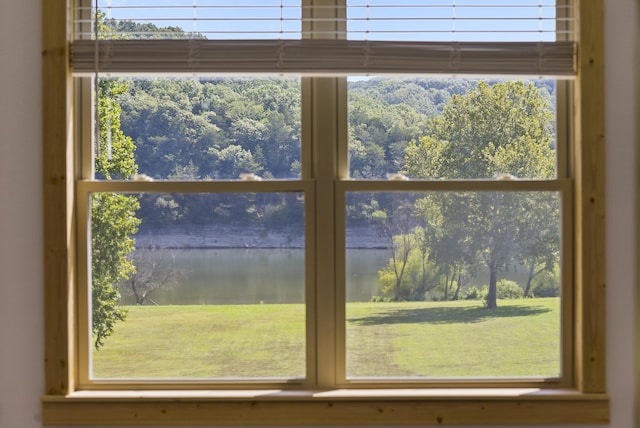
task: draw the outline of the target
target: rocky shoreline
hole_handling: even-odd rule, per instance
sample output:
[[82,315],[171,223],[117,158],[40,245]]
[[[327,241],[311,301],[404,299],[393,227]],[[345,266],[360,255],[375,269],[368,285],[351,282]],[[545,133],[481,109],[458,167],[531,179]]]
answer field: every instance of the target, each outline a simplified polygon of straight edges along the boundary
[[[136,248],[147,248],[151,247],[166,248],[182,248],[186,249],[209,248],[304,248],[304,238],[301,230],[295,229],[268,230],[260,227],[196,225],[181,225],[166,228],[141,230],[136,236]],[[387,248],[387,243],[370,228],[371,227],[350,227],[347,233],[347,248],[360,249],[374,249]]]

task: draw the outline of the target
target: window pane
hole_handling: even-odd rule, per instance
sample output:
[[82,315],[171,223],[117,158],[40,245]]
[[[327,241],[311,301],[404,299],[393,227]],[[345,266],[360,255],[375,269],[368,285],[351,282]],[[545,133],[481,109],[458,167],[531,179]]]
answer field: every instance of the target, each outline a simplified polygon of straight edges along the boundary
[[91,243],[92,319],[91,362],[93,379],[116,378],[197,378],[218,379],[241,378],[273,378],[288,379],[305,377],[305,278],[303,196],[295,193],[162,194],[152,193],[133,195],[110,193],[94,193],[91,197]]
[[[99,0],[96,6],[103,24],[99,27],[101,32],[100,37],[107,39],[126,39],[143,38],[166,39],[189,38],[226,39],[299,39],[301,35],[301,0],[174,0],[170,2],[158,0]],[[76,24],[81,28],[82,20],[76,15]],[[85,34],[89,31],[85,26]]]
[[424,41],[470,41],[474,42],[555,41],[557,37],[571,37],[568,28],[572,22],[568,18],[561,26],[557,26],[557,15],[567,19],[570,15],[570,6],[561,2],[542,0],[495,0],[482,2],[477,0],[406,0],[398,4],[384,0],[347,0],[347,16],[348,38],[353,40]]
[[349,171],[353,179],[384,179],[398,173],[413,179],[548,179],[556,177],[556,85],[554,81],[501,81],[369,78],[354,78],[349,81]]
[[[351,192],[347,194],[346,351],[348,378],[395,378],[404,377],[427,378],[503,378],[522,377],[555,378],[561,374],[560,253],[560,194],[556,192],[422,192],[418,193],[384,192]],[[362,288],[359,280],[363,275],[376,284],[367,296],[352,297]],[[351,259],[369,257],[368,272],[353,272]],[[360,210],[363,206],[376,207],[361,216],[349,215],[350,210]]]
[[300,103],[300,80],[296,78],[252,78],[204,79],[101,79],[99,83],[99,136],[95,149],[95,170],[97,179],[127,179],[139,174],[157,180],[203,180],[238,179],[241,174],[251,174],[264,179],[288,179],[300,177]]

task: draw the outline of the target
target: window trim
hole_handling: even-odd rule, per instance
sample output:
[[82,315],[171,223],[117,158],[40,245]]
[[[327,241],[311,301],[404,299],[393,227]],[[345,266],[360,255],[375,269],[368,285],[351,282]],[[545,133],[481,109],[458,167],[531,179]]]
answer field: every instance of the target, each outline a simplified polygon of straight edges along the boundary
[[[42,0],[43,52],[43,178],[44,184],[45,390],[42,403],[43,424],[76,424],[285,425],[364,425],[455,424],[606,423],[609,418],[609,399],[606,393],[605,360],[605,318],[604,135],[603,0],[573,1],[577,17],[576,26],[580,39],[574,102],[574,142],[571,149],[574,183],[574,273],[575,287],[573,376],[574,385],[569,389],[469,388],[425,389],[359,389],[324,391],[248,391],[226,390],[186,391],[80,391],[76,383],[76,309],[74,288],[76,280],[75,245],[76,235],[74,214],[76,171],[74,143],[73,85],[69,64],[68,15],[71,2],[61,0]],[[331,79],[320,79],[316,90],[323,90]],[[310,129],[312,133],[337,131]],[[332,168],[343,169],[332,160]],[[324,375],[319,374],[318,381],[321,386]]]

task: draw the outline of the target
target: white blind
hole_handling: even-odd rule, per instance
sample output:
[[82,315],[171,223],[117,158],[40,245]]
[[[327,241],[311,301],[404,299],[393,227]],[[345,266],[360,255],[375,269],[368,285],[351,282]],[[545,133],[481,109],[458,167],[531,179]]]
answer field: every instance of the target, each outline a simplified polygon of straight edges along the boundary
[[575,72],[576,45],[572,42],[572,15],[570,6],[549,0],[377,0],[349,0],[342,6],[312,6],[297,0],[95,0],[76,9],[76,36],[71,55],[73,69],[79,73],[102,71],[112,73],[166,72],[231,73],[364,74],[397,73],[424,74],[483,74],[571,77]]
[[108,73],[150,73],[154,72],[199,73],[290,73],[308,75],[335,74],[386,74],[390,73],[468,75],[512,75],[570,77],[575,73],[574,46],[573,42],[543,43],[496,43],[489,45],[473,43],[454,43],[378,42],[331,40],[264,41],[223,41],[216,43],[206,40],[130,41],[86,41],[74,43],[71,56],[74,69],[77,73],[91,73],[97,71]]
[[[145,37],[162,38],[203,37],[212,39],[302,39],[303,23],[316,23],[329,20],[335,20],[337,38],[361,40],[448,41],[497,41],[506,42],[571,40],[573,32],[570,1],[542,0],[347,0],[344,6],[303,6],[300,0],[95,0],[88,4],[81,4],[76,10],[75,22],[76,38],[93,38],[95,29],[91,22],[99,10],[112,28],[112,33],[102,35],[108,38],[140,38]],[[330,19],[324,13],[315,13],[323,9],[332,9],[336,11]],[[314,33],[311,25],[304,30],[307,37]]]

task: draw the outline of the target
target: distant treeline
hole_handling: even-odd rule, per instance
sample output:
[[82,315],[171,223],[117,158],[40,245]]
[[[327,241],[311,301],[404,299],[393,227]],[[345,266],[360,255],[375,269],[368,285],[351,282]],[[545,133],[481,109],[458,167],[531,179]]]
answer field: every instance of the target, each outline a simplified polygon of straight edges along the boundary
[[[281,78],[162,79],[127,79],[128,90],[117,98],[122,109],[121,126],[123,133],[133,139],[138,172],[154,179],[198,180],[219,179],[237,179],[241,173],[253,173],[263,178],[297,178],[300,172],[301,98],[299,79]],[[398,79],[370,78],[349,82],[349,156],[351,177],[381,179],[388,173],[402,171],[406,145],[424,136],[429,120],[440,113],[453,95],[466,93],[478,83],[474,80]],[[140,216],[143,220],[143,227],[152,227],[164,224],[207,224],[213,221],[238,224],[265,222],[272,226],[298,224],[302,219],[302,198],[295,194],[245,195],[149,195],[141,196]],[[385,201],[368,195],[363,198],[353,198],[347,212],[353,222],[366,222],[373,210],[384,209]],[[538,81],[537,85],[545,97],[553,97],[555,85],[553,81]]]

